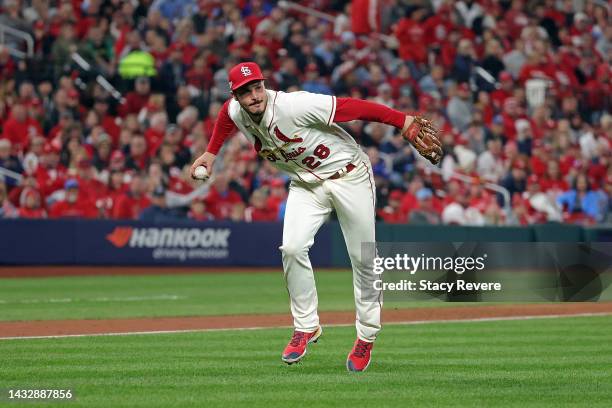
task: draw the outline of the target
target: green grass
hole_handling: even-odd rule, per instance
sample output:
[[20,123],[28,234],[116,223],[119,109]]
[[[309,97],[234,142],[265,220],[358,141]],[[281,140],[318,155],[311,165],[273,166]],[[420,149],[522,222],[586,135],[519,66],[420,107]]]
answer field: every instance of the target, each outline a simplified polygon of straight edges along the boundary
[[298,365],[286,366],[280,362],[280,353],[290,334],[287,329],[208,332],[177,334],[0,341],[0,388],[72,388],[77,401],[57,406],[84,407],[108,406],[121,407],[167,407],[182,406],[205,407],[408,407],[611,407],[612,400],[612,317],[581,317],[573,318],[486,322],[440,323],[421,325],[386,325],[374,349],[372,366],[366,373],[347,373],[344,367],[345,358],[354,338],[354,329],[349,327],[328,327],[318,344],[312,345],[304,361]]
[[[107,276],[0,279],[0,321],[104,318],[190,316],[271,313],[287,313],[289,309],[289,300],[281,270],[275,272],[255,273],[186,274],[139,276]],[[352,276],[349,271],[322,271],[315,273],[319,295],[319,309],[323,311],[354,310]],[[445,305],[437,301],[389,303],[388,307],[416,307]]]

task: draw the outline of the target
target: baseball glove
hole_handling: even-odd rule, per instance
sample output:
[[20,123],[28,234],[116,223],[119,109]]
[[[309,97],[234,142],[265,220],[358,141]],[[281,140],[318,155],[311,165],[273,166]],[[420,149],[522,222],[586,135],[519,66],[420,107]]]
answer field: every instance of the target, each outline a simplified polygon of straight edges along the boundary
[[415,116],[413,121],[408,128],[402,135],[405,139],[409,141],[419,153],[422,156],[428,160],[434,165],[439,163],[442,157],[442,145],[438,136],[438,132],[434,127],[431,121],[419,116]]

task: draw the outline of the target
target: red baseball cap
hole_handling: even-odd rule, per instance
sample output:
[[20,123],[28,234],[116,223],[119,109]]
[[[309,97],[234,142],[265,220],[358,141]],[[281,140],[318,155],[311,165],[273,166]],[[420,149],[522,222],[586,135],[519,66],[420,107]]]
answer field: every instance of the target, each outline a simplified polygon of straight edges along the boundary
[[252,62],[246,62],[235,65],[229,72],[229,85],[231,90],[233,91],[252,81],[261,80],[265,79],[262,73],[260,67],[256,63]]
[[509,72],[505,71],[502,71],[499,76],[500,81],[513,81],[513,77],[512,76]]
[[46,154],[55,154],[59,153],[59,149],[52,143],[49,142],[45,144],[43,148],[43,153]]
[[395,200],[399,201],[402,200],[403,196],[403,195],[402,191],[398,190],[394,190],[390,193],[389,198],[389,200]]
[[535,184],[539,184],[540,182],[538,176],[534,174],[531,174],[527,179],[527,183],[531,185]]
[[123,160],[125,159],[125,155],[120,150],[116,150],[114,151],[113,151],[110,157],[110,160],[113,161]]

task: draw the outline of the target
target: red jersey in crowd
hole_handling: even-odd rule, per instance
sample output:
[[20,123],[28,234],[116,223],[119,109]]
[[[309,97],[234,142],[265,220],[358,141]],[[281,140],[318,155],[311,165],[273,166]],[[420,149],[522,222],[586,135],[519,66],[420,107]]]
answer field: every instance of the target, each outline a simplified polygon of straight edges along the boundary
[[245,209],[245,213],[244,216],[246,221],[251,222],[257,222],[276,221],[276,212],[271,208],[266,207],[262,208],[258,208],[253,206],[249,206],[249,207]]
[[63,165],[59,164],[53,168],[46,168],[40,165],[37,168],[34,174],[37,180],[41,194],[41,195],[45,197],[57,190],[62,189],[67,176],[67,170]]
[[138,114],[142,108],[146,105],[149,99],[150,94],[140,94],[136,92],[129,92],[125,98],[125,103],[120,106],[119,111],[122,116],[125,116],[131,114]]
[[395,28],[395,35],[399,42],[399,56],[404,60],[413,61],[417,63],[427,63],[427,51],[425,37],[425,29],[423,24],[408,18],[401,19]]
[[390,223],[399,224],[407,222],[407,214],[402,211],[401,208],[394,208],[390,206],[385,207],[377,211],[379,217],[386,223]]
[[137,219],[141,212],[150,205],[150,200],[145,196],[135,197],[130,194],[126,194],[118,197],[113,207],[112,214],[112,218],[117,219]]
[[231,212],[233,205],[242,202],[241,196],[235,190],[227,190],[221,193],[213,186],[210,190],[205,200],[206,206],[215,218],[216,219],[227,219]]
[[[27,146],[29,146],[30,140],[34,136],[43,134],[40,123],[35,119],[28,117],[25,121],[21,122],[17,121],[15,118],[11,117],[3,124],[3,137],[8,139],[12,142],[13,148],[20,150],[27,150]],[[16,146],[21,146],[20,148]]]
[[101,124],[104,129],[109,135],[111,138],[113,147],[117,147],[119,144],[119,140],[120,136],[121,128],[118,124],[118,120],[116,117],[109,115],[105,115],[101,120]]
[[163,142],[165,134],[164,132],[161,132],[153,128],[150,128],[145,131],[144,136],[146,140],[147,146],[147,155],[150,157],[156,156],[157,151]]
[[98,214],[96,207],[91,201],[79,197],[76,202],[71,202],[64,200],[56,202],[50,209],[49,214],[49,218],[96,218]]
[[82,194],[93,199],[97,199],[103,197],[107,194],[108,189],[106,185],[98,180],[93,178],[86,179],[79,177],[77,177]]
[[32,208],[20,207],[18,213],[19,218],[38,219],[47,218],[47,216],[46,211],[42,208],[38,208],[30,209]]

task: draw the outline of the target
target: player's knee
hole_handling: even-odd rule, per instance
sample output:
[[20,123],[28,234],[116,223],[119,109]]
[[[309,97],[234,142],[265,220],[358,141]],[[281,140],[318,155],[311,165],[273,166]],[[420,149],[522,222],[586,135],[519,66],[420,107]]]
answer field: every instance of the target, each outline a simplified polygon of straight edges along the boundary
[[281,250],[283,257],[294,258],[296,258],[305,254],[307,254],[308,250],[307,246],[302,245],[290,244],[283,244],[279,249]]

